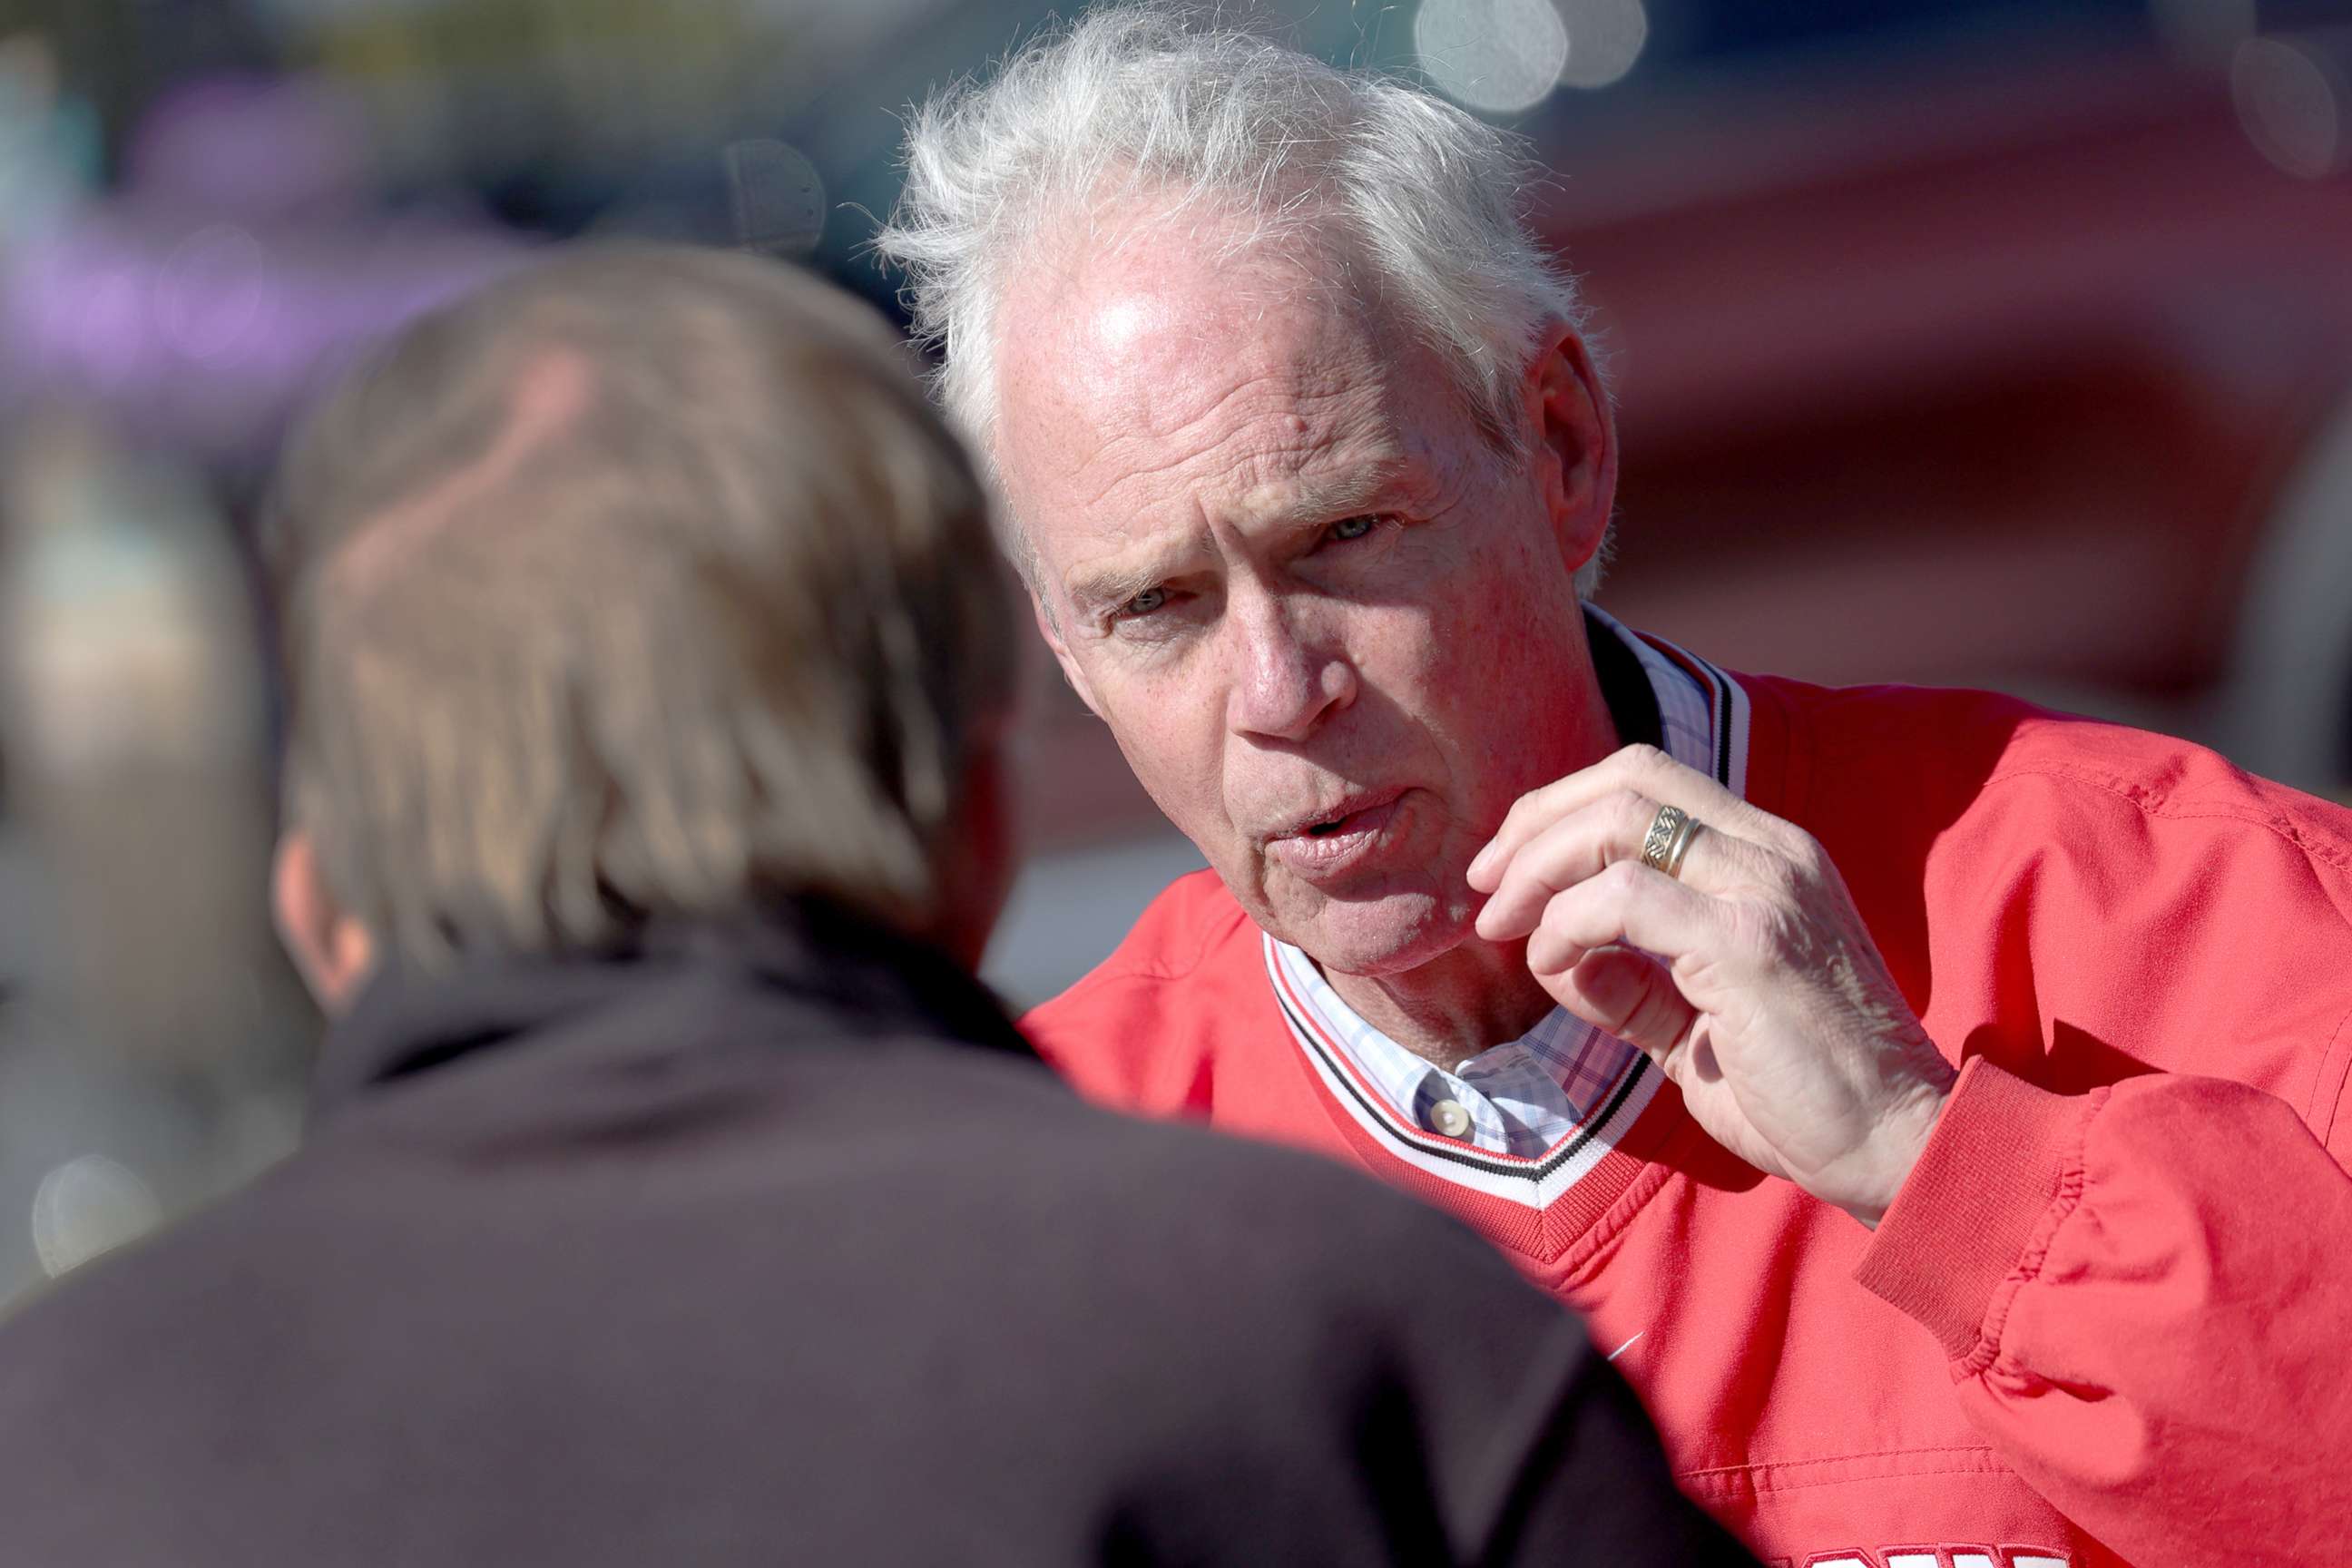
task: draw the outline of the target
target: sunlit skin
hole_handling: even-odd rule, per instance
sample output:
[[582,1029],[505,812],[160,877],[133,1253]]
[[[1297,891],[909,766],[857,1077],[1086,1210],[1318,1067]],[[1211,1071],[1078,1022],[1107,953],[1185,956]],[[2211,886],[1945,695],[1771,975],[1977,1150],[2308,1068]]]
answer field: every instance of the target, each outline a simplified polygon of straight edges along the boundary
[[[1482,900],[1465,873],[1518,795],[1602,758],[1617,740],[1593,677],[1571,576],[1601,540],[1615,479],[1614,437],[1580,342],[1562,327],[1532,344],[1516,386],[1526,457],[1503,455],[1483,436],[1433,355],[1345,291],[1349,258],[1323,249],[1255,250],[1219,262],[1213,221],[1187,215],[1180,242],[1155,243],[1141,212],[1099,216],[1086,243],[1049,248],[1011,290],[998,319],[1000,416],[994,453],[1011,508],[1038,561],[1041,626],[1078,693],[1108,725],[1140,782],[1263,928],[1311,954],[1352,1007],[1402,1044],[1446,1065],[1525,1031],[1554,1005],[1524,964],[1523,942],[1486,942],[1471,926]],[[1303,829],[1342,811],[1354,813],[1323,834]],[[1105,243],[1123,220],[1133,244]]]

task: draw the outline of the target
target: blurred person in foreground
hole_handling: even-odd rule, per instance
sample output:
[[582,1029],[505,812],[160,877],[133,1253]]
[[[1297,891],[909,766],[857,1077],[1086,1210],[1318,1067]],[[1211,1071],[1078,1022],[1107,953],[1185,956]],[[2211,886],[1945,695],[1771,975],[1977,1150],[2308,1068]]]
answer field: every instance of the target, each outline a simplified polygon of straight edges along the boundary
[[745,258],[650,249],[562,259],[424,321],[342,384],[302,433],[282,473],[274,568],[285,609],[292,731],[274,896],[287,945],[331,1019],[308,1146],[247,1191],[163,1237],[96,1263],[0,1329],[0,1525],[11,1560],[48,1564],[1307,1562],[1664,1563],[1731,1559],[1738,1549],[1674,1490],[1636,1406],[1571,1321],[1455,1224],[1318,1161],[1108,1115],[1068,1093],[970,977],[1011,870],[1001,757],[1015,629],[979,484],[871,311],[814,281]]
[[1574,288],[1518,218],[1528,173],[1502,135],[1410,86],[1150,7],[1098,11],[914,117],[908,195],[881,244],[908,269],[917,323],[943,345],[942,398],[1002,480],[1010,537],[1045,638],[1156,801],[1211,864],[1167,889],[1110,960],[1027,1022],[1043,1052],[1097,1098],[1330,1151],[1467,1218],[1589,1321],[1657,1419],[1682,1483],[1769,1558],[1898,1567],[2352,1560],[2352,816],[2242,774],[2200,748],[1973,692],[1822,689],[1727,672],[1590,608],[1618,474],[1617,437]]

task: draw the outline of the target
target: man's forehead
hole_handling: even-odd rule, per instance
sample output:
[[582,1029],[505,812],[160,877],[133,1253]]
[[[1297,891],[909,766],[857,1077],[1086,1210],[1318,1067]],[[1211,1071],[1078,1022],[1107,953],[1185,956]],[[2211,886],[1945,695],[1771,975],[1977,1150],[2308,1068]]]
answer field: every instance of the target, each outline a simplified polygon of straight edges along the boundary
[[1147,230],[1059,254],[1009,291],[1000,322],[998,461],[1019,506],[1064,511],[1134,500],[1111,493],[1139,484],[1149,489],[1213,476],[1224,486],[1251,487],[1378,416],[1386,393],[1377,342],[1365,318],[1312,257],[1260,247],[1228,256],[1211,236]]
[[1179,427],[1232,383],[1257,378],[1282,382],[1328,379],[1335,352],[1365,334],[1356,311],[1310,258],[1259,247],[1226,257],[1210,237],[1152,229],[1103,239],[1097,247],[1066,241],[1055,261],[1029,270],[1007,292],[1000,321],[999,374],[1004,378],[1008,416],[1018,405],[1098,407],[1106,398],[1119,398],[1121,420],[1130,427],[1162,429]]

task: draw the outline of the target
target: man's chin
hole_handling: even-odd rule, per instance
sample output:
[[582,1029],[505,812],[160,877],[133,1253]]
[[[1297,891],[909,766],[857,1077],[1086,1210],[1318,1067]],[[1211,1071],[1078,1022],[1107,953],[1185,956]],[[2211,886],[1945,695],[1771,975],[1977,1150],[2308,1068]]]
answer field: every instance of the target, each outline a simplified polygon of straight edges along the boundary
[[1330,901],[1303,918],[1262,922],[1272,935],[1302,950],[1324,971],[1367,977],[1397,973],[1417,968],[1450,952],[1472,934],[1474,913],[1472,908],[1446,909],[1428,895],[1396,896],[1360,902]]

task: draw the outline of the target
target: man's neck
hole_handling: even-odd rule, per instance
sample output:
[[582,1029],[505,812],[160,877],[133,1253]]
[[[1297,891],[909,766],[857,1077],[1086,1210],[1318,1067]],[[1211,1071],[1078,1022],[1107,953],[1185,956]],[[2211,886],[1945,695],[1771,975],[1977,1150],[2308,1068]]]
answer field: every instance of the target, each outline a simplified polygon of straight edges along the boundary
[[[1359,1016],[1401,1047],[1448,1070],[1487,1048],[1521,1037],[1550,1012],[1556,1004],[1526,968],[1524,941],[1497,946],[1472,936],[1436,960],[1397,974],[1367,976],[1325,972],[1327,982]],[[1622,642],[1589,619],[1583,666],[1559,686],[1580,722],[1564,752],[1587,765],[1635,741],[1662,744],[1657,704],[1639,660]]]
[[1472,938],[1443,956],[1402,974],[1363,977],[1326,971],[1324,976],[1336,994],[1365,1022],[1404,1048],[1448,1071],[1484,1050],[1524,1036],[1556,1005],[1526,968],[1523,942],[1498,946]]

